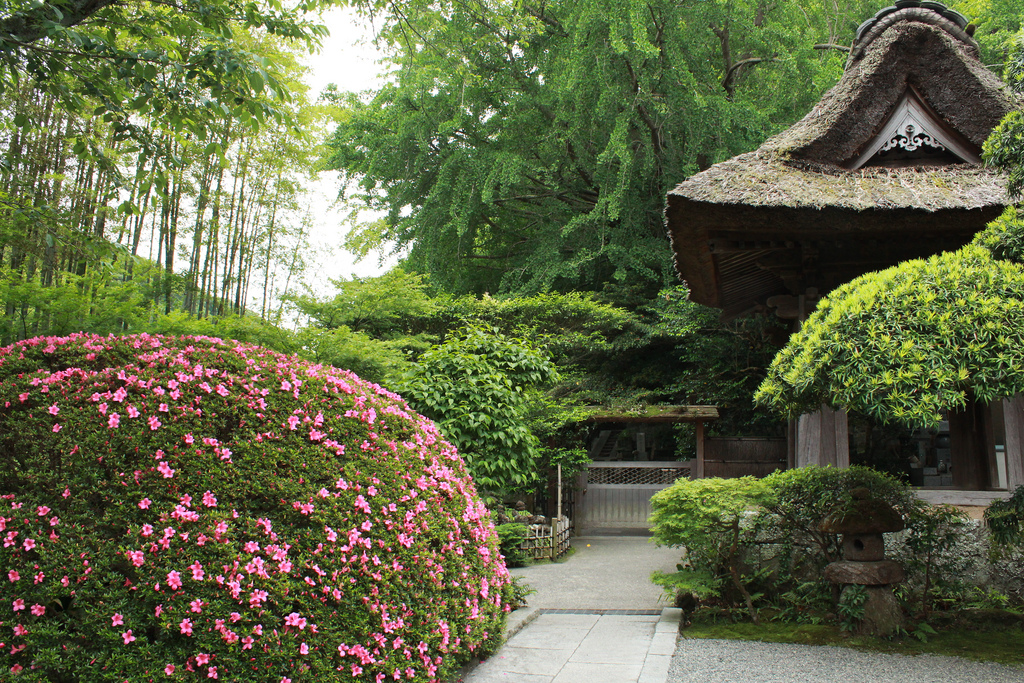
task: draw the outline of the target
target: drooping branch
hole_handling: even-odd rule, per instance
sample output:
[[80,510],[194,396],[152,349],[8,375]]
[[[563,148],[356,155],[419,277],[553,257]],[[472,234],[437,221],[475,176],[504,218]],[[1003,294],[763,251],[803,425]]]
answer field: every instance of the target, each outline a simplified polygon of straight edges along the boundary
[[825,43],[821,44],[815,44],[812,49],[819,50],[836,50],[846,52],[850,52],[851,48],[849,46],[833,43]]
[[736,80],[738,77],[741,69],[753,65],[764,62],[774,62],[775,58],[767,58],[753,57],[751,58],[743,59],[731,65],[727,71],[723,79],[722,86],[726,90],[728,99],[732,100],[734,95],[736,84]]
[[71,0],[61,3],[59,9],[55,3],[45,2],[27,11],[15,13],[0,20],[0,42],[10,38],[19,43],[31,43],[46,36],[48,27],[55,23],[67,28],[78,25],[103,8],[115,4],[116,0]]

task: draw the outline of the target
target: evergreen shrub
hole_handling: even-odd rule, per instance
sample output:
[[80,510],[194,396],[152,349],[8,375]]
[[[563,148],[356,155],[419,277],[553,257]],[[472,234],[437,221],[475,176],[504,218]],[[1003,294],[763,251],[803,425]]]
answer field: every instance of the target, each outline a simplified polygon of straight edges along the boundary
[[449,678],[471,655],[488,653],[501,635],[511,587],[492,524],[455,449],[396,395],[340,369],[311,364],[261,348],[212,338],[147,336],[103,337],[80,334],[62,338],[35,338],[0,349],[0,627],[2,677],[13,680],[72,681],[230,680],[258,682],[436,680]]

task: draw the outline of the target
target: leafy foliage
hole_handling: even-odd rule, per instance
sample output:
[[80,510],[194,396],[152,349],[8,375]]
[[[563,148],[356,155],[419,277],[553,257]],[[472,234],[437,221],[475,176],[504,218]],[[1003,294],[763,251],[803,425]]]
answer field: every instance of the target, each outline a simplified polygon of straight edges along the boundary
[[815,571],[819,571],[828,563],[841,559],[841,547],[835,534],[822,532],[819,526],[833,511],[851,501],[850,492],[857,488],[867,488],[872,498],[884,501],[906,517],[915,507],[913,494],[907,486],[894,477],[867,467],[854,465],[848,468],[819,467],[811,466],[775,472],[763,479],[764,483],[773,493],[773,497],[765,506],[765,511],[777,518],[796,561],[810,562]]
[[390,48],[394,79],[368,100],[354,94],[340,101],[347,112],[331,139],[330,166],[342,171],[350,195],[369,208],[387,213],[349,237],[358,247],[411,247],[407,266],[430,275],[438,286],[450,292],[599,290],[607,282],[646,288],[652,294],[673,279],[662,215],[664,195],[671,185],[712,163],[750,149],[803,114],[841,74],[844,54],[814,46],[849,43],[858,23],[877,9],[874,4],[773,3],[712,0],[694,3],[649,0],[500,3],[473,2],[406,3],[385,21],[379,39]]
[[392,332],[409,329],[411,319],[429,316],[437,307],[437,302],[428,296],[423,275],[406,272],[400,268],[395,268],[378,277],[372,277],[330,280],[338,291],[330,300],[320,301],[308,294],[288,297],[299,312],[308,317],[317,328],[332,329],[344,326],[355,332],[364,332],[378,338],[385,338]]
[[501,633],[510,587],[494,530],[456,451],[427,420],[412,413],[398,397],[347,372],[310,364],[256,347],[199,337],[100,337],[80,334],[62,338],[35,338],[0,349],[0,487],[7,514],[0,513],[3,620],[14,633],[0,656],[2,669],[30,681],[116,681],[158,678],[247,681],[337,679],[375,681],[395,675],[417,680],[448,680],[468,658],[493,646]]
[[[115,142],[131,141],[146,159],[155,159],[162,168],[174,167],[173,148],[159,133],[208,141],[207,154],[218,154],[216,141],[208,138],[210,124],[232,120],[255,131],[265,121],[286,119],[289,115],[280,105],[290,99],[290,88],[275,64],[253,52],[245,42],[249,31],[315,44],[326,30],[305,17],[316,4],[305,2],[289,7],[273,2],[238,2],[234,0],[190,0],[173,7],[157,2],[120,3],[108,1],[31,2],[24,0],[7,0],[0,23],[0,91],[10,98],[24,80],[56,99],[58,106],[68,112],[100,116],[114,128]],[[105,149],[82,136],[74,152],[107,163]],[[36,123],[23,115],[14,118],[14,125],[26,130]]]
[[1008,499],[995,501],[985,510],[985,521],[991,531],[997,549],[1024,548],[1024,486],[1019,486]]
[[678,573],[655,575],[654,580],[671,591],[689,593],[705,601],[729,605],[740,602],[755,621],[758,606],[773,606],[777,618],[796,620],[821,620],[823,614],[837,608],[831,585],[822,578],[823,567],[842,558],[839,535],[821,531],[821,524],[829,515],[852,502],[851,490],[867,487],[872,497],[887,502],[907,521],[907,530],[894,537],[890,551],[905,561],[909,576],[902,596],[910,607],[931,600],[936,588],[958,590],[971,579],[976,557],[964,552],[965,539],[973,539],[973,529],[963,525],[960,514],[932,509],[916,500],[911,489],[893,477],[864,467],[854,466],[847,469],[809,467],[777,472],[764,478],[681,480],[653,497],[651,522],[656,542],[687,549]]
[[673,575],[656,571],[651,580],[674,591],[685,591],[701,597],[719,596],[727,582],[742,596],[752,620],[757,624],[758,616],[741,570],[741,544],[744,539],[743,520],[748,510],[766,501],[771,494],[763,482],[752,477],[732,479],[711,478],[694,480],[680,479],[670,487],[656,493],[651,499],[652,513],[650,521],[654,538],[659,544],[686,548],[684,562]]
[[546,355],[532,346],[527,340],[510,338],[479,327],[467,327],[440,345],[423,354],[416,365],[397,385],[398,391],[419,411],[435,420],[443,432],[460,450],[475,481],[482,489],[495,493],[529,489],[537,478],[542,451],[538,437],[530,428],[528,419],[533,391],[542,389],[557,380],[557,374]]
[[964,406],[969,397],[986,403],[1024,390],[1024,269],[1017,263],[993,259],[986,249],[970,245],[959,251],[907,262],[883,271],[868,274],[832,291],[773,362],[755,398],[756,402],[791,416],[810,411],[822,403],[862,412],[879,420],[916,424],[935,424],[940,418],[940,411]]

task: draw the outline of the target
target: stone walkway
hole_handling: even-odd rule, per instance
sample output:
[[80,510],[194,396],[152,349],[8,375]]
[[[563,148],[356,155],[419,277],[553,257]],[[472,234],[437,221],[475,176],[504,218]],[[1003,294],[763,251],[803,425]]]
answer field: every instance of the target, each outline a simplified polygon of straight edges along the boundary
[[542,611],[528,625],[510,639],[494,657],[482,663],[464,680],[469,683],[665,683],[677,639],[681,611],[674,607],[650,614],[628,614],[629,610],[579,610],[574,613],[569,610]]
[[523,578],[536,593],[528,597],[529,606],[510,614],[506,643],[495,655],[465,675],[464,683],[664,683],[675,647],[680,611],[666,604],[664,590],[649,581],[652,570],[674,571],[680,555],[677,549],[658,548],[645,537],[613,536],[592,536],[573,539],[574,555],[564,562],[514,569],[512,573]]

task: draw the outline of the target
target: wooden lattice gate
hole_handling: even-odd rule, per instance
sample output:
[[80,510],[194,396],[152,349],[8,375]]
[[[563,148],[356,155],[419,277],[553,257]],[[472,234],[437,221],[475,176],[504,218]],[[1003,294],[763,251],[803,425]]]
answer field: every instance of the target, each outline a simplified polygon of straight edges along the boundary
[[585,534],[589,531],[610,530],[633,530],[637,533],[644,533],[649,528],[647,521],[651,512],[650,499],[653,494],[671,485],[677,478],[690,476],[690,464],[681,462],[601,462],[592,464],[579,476],[575,524],[578,534]]

